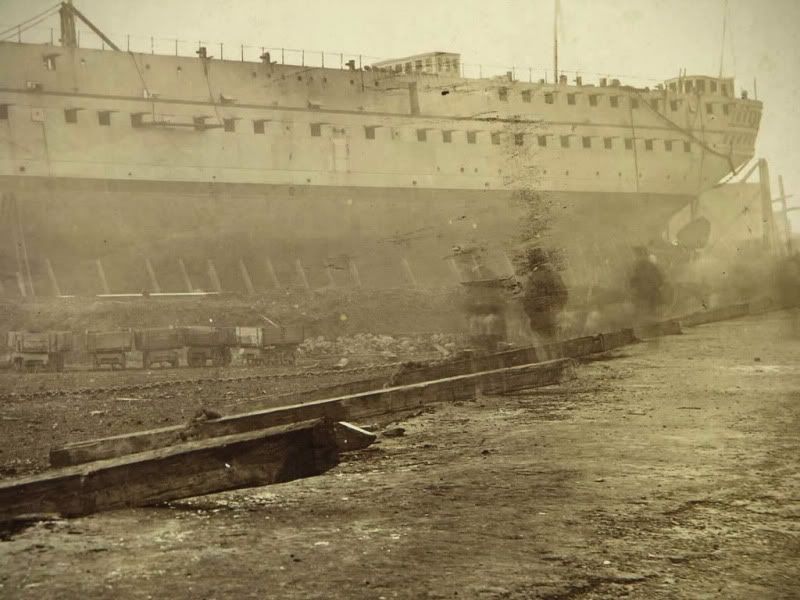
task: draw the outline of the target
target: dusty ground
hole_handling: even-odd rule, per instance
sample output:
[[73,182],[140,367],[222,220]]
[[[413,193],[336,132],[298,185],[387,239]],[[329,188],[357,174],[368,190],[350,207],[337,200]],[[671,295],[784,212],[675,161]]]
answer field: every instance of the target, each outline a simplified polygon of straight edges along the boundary
[[[193,368],[116,371],[70,371],[62,373],[0,373],[0,478],[30,474],[47,469],[49,447],[81,440],[186,423],[203,408],[223,415],[249,411],[273,404],[272,399],[278,395],[358,380],[391,376],[395,368],[378,365],[356,367],[333,372],[313,363],[294,368]],[[38,395],[55,390],[60,393],[50,396]]]
[[560,387],[446,407],[403,423],[405,437],[387,438],[364,452],[347,456],[344,463],[324,476],[277,486],[215,495],[158,508],[124,511],[37,525],[0,544],[0,596],[11,598],[533,598],[753,598],[800,598],[800,340],[791,338],[785,313],[688,329],[687,334],[625,349],[617,359],[583,364],[577,380]]

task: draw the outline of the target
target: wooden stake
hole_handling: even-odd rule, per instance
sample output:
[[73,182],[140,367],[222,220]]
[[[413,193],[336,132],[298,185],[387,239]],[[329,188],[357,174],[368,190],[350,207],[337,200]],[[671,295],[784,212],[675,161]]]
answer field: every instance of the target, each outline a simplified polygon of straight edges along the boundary
[[62,294],[61,290],[58,284],[51,262],[49,258],[45,258],[45,263],[47,272],[53,289],[56,296],[61,296]]
[[161,293],[161,289],[157,280],[155,272],[151,262],[149,258],[145,258],[145,263],[148,274],[150,280],[152,291],[155,293]]
[[783,222],[787,253],[790,257],[793,253],[792,240],[792,232],[791,223],[788,212],[787,203],[787,197],[785,193],[782,175],[779,175],[778,181],[779,183],[780,198],[783,217]]
[[447,261],[453,275],[459,284],[462,280],[462,275],[460,270],[458,267],[454,258],[450,257]]
[[362,286],[360,275],[357,264],[356,264],[355,260],[351,259],[349,261],[349,266],[351,277],[354,287],[361,288]]
[[335,279],[333,275],[332,268],[329,264],[325,267],[325,271],[328,279],[328,283],[329,287],[334,288],[336,287],[336,283]]
[[310,291],[310,287],[306,273],[301,261],[298,257],[295,262],[296,269],[300,282],[302,286],[306,291]]
[[194,290],[191,280],[183,260],[180,256],[177,260],[178,260],[179,267],[182,275],[187,292],[193,292]]
[[275,289],[283,289],[277,276],[272,262],[270,258],[266,256],[265,262],[268,275],[272,284]]
[[212,286],[216,292],[221,293],[222,291],[222,287],[213,262],[211,259],[208,259],[208,270],[209,278],[211,282]]
[[762,241],[765,251],[770,252],[774,250],[775,233],[774,220],[772,208],[772,199],[770,186],[768,162],[764,159],[759,159],[758,164],[762,214]]
[[516,273],[512,262],[510,258],[506,252],[503,252],[502,255],[505,265],[507,269],[508,276],[514,276]]
[[[36,296],[32,278],[28,249],[23,226],[20,208],[15,195],[11,194],[11,199],[12,205],[16,218],[16,226],[18,233],[17,239],[22,248],[22,258],[27,278],[28,287],[31,297],[35,298]],[[23,286],[26,280],[23,277]]]
[[23,274],[19,270],[16,273],[16,279],[20,294],[22,298],[27,298],[27,291],[25,281]]
[[103,293],[107,295],[111,293],[103,266],[101,261],[98,257],[95,262]]
[[400,263],[408,283],[415,289],[419,288],[418,282],[414,274],[410,264],[406,257],[402,257]]
[[253,295],[255,294],[255,290],[250,276],[246,266],[242,258],[239,261],[239,266],[243,281],[248,294]]

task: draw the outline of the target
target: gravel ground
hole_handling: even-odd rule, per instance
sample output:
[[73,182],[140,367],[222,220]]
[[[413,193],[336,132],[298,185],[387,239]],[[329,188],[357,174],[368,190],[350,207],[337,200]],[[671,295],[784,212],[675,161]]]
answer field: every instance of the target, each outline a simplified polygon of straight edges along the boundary
[[[0,479],[38,472],[48,468],[49,447],[76,441],[186,423],[202,409],[212,410],[223,415],[254,410],[269,405],[274,396],[352,381],[391,376],[395,367],[375,365],[364,369],[344,370],[340,373],[320,370],[317,366],[288,369],[247,368],[135,370],[121,372],[99,371],[73,371],[60,374],[52,373],[19,374],[7,373],[0,375],[0,390],[12,390],[14,395],[0,398]],[[64,392],[51,396],[30,395],[56,390]]]
[[[365,451],[344,456],[342,464],[323,476],[276,486],[211,495],[158,508],[118,511],[79,519],[38,524],[0,543],[0,597],[17,598],[406,598],[617,599],[798,598],[800,553],[800,341],[789,336],[789,316],[779,313],[694,328],[681,335],[626,348],[613,359],[584,363],[575,382],[522,394],[449,405],[402,423],[404,437],[385,438]],[[36,427],[24,443],[21,437],[0,437],[5,456],[18,444],[40,446],[52,427],[32,405],[21,407],[14,428]],[[141,403],[119,401],[120,418],[135,419]]]

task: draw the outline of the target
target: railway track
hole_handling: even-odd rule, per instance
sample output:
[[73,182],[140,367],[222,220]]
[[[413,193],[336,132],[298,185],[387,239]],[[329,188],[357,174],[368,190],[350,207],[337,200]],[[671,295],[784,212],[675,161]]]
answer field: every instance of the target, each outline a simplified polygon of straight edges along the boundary
[[[43,390],[17,391],[0,391],[0,400],[29,399],[97,393],[122,393],[156,389],[179,385],[220,384],[253,381],[266,381],[296,378],[323,377],[335,375],[353,375],[362,373],[386,371],[388,378],[390,370],[398,368],[410,361],[398,361],[389,363],[368,365],[359,367],[318,369],[310,368],[292,370],[287,372],[255,374],[226,377],[204,377],[184,379],[168,379],[154,382],[108,386],[58,388]],[[652,330],[644,337],[667,335],[680,332],[680,323],[685,322],[689,327],[751,315],[756,315],[786,308],[768,301],[728,306],[701,312],[678,319],[673,319],[659,322],[639,331],[640,334]],[[589,339],[587,337],[558,343],[562,345]],[[673,332],[669,326],[673,326],[677,329]]]

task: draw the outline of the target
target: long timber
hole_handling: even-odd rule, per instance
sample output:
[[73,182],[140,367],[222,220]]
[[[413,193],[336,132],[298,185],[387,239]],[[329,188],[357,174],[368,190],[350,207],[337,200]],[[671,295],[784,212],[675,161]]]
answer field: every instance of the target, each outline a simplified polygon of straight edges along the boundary
[[360,422],[386,420],[424,408],[433,404],[473,398],[479,390],[485,393],[505,393],[555,384],[575,376],[574,361],[569,358],[463,375],[401,386],[369,391],[357,394],[228,416],[218,419],[191,423],[187,426],[178,426],[69,444],[50,450],[50,461],[53,466],[73,465],[149,451],[189,440],[231,435],[312,419],[327,418],[333,421]]
[[683,327],[692,327],[704,324],[726,320],[751,315],[751,305],[746,303],[733,305],[697,312],[678,319]]
[[27,514],[57,513],[66,516],[84,515],[105,510],[151,505],[173,500],[234,489],[280,483],[320,474],[338,464],[338,451],[333,422],[319,419],[271,428],[251,430],[230,435],[189,441],[136,454],[60,469],[35,476],[0,482],[0,523]]
[[465,373],[486,371],[542,362],[563,358],[579,358],[615,349],[638,341],[632,329],[624,329],[619,331],[572,339],[539,346],[531,346],[482,355],[414,368],[409,368],[396,374],[392,382],[396,385],[405,385],[417,382],[454,376]]
[[644,324],[635,330],[636,336],[642,339],[656,338],[671,335],[678,335],[682,334],[681,322],[675,319],[668,320]]

